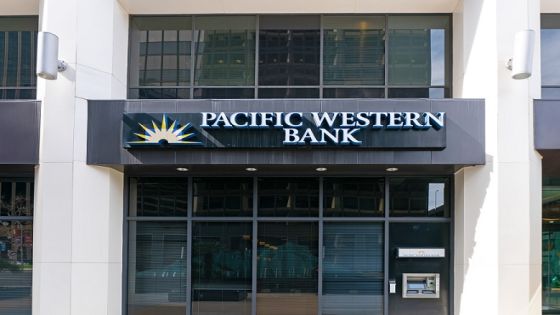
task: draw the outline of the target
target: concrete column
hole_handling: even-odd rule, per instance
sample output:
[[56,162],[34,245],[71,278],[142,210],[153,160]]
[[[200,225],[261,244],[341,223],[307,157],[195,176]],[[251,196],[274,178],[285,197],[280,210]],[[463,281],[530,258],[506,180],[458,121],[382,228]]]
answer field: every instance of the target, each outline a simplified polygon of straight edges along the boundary
[[43,0],[40,4],[40,30],[52,32],[59,36],[59,58],[68,63],[68,69],[54,81],[38,80],[38,98],[42,101],[40,163],[36,170],[36,200],[34,234],[33,315],[51,314],[121,314],[122,298],[122,274],[123,174],[110,168],[86,165],[87,135],[87,99],[126,98],[126,76],[128,16],[116,0]]
[[[454,98],[486,98],[486,165],[466,168],[456,175],[455,268],[455,287],[454,298],[455,314],[541,314],[541,190],[541,160],[533,145],[533,134],[532,99],[540,97],[540,45],[539,38],[540,10],[538,0],[463,0],[459,4],[454,15]],[[511,78],[511,72],[505,68],[505,61],[512,56],[515,32],[525,29],[535,29],[536,35],[533,75],[529,80],[516,81]]]

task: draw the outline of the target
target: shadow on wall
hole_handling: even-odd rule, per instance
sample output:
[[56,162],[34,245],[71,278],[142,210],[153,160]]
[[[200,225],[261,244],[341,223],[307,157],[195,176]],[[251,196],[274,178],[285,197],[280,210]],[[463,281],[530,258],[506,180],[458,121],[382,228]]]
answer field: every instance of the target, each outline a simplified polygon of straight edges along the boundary
[[[460,209],[462,218],[455,217],[455,239],[463,239],[461,246],[455,246],[456,250],[464,249],[462,252],[456,252],[455,257],[454,275],[455,279],[454,294],[455,314],[461,314],[463,297],[466,292],[465,279],[469,272],[470,262],[473,257],[476,244],[476,236],[477,230],[484,203],[488,195],[488,189],[492,174],[494,172],[493,161],[493,156],[486,154],[486,165],[482,166],[468,167],[463,170],[463,184],[468,183],[469,187],[463,187],[462,191],[456,191],[456,202],[464,202]],[[485,286],[479,286],[475,289],[483,289]],[[465,202],[469,202],[468,207],[465,207]],[[458,193],[463,194],[458,197]],[[495,211],[495,209],[490,209],[490,211]],[[463,226],[458,226],[459,222]],[[475,191],[470,187],[474,187]]]

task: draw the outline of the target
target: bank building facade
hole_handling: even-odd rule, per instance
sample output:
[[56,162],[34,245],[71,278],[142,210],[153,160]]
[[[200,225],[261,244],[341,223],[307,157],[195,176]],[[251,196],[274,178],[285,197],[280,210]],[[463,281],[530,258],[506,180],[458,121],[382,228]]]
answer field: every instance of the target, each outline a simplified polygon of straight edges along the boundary
[[5,0],[0,3],[0,315],[475,315],[560,314],[560,2],[553,0],[307,0],[262,1],[108,0]]

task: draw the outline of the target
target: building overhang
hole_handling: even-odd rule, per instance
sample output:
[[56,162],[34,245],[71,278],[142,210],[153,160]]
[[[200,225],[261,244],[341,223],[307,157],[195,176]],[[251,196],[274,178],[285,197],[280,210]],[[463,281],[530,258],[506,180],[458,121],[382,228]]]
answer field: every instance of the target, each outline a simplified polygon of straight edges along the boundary
[[10,101],[4,100],[0,102],[0,173],[5,169],[36,165],[39,161],[39,145],[40,123],[40,101],[30,100],[18,100]]
[[[452,173],[465,166],[485,164],[484,100],[450,99],[322,99],[279,99],[275,100],[245,99],[234,100],[88,100],[88,141],[87,164],[108,166],[120,169],[152,171],[159,173],[165,171],[174,172],[178,166],[189,168],[191,172],[205,172],[219,169],[223,173],[234,173],[249,167],[256,167],[260,172],[279,173],[288,168],[314,172],[317,166],[329,167],[329,173],[351,174],[382,173],[389,167],[397,166],[401,171],[410,173],[423,172]],[[445,113],[445,127],[428,130],[420,128],[382,129],[373,127],[374,122],[357,132],[363,142],[357,146],[331,142],[327,145],[312,145],[308,143],[297,145],[284,143],[286,126],[273,127],[276,122],[269,121],[270,127],[249,129],[226,127],[223,122],[219,128],[204,128],[200,120],[182,121],[191,123],[194,145],[173,144],[142,143],[149,130],[161,129],[162,115],[166,115],[168,129],[173,122],[182,123],[177,117],[196,119],[206,113],[249,113],[294,113],[325,113],[331,115],[341,111],[352,113],[394,112]],[[302,124],[300,136],[307,130],[314,133],[320,128],[307,120],[310,125]],[[132,146],[133,142],[147,145]]]

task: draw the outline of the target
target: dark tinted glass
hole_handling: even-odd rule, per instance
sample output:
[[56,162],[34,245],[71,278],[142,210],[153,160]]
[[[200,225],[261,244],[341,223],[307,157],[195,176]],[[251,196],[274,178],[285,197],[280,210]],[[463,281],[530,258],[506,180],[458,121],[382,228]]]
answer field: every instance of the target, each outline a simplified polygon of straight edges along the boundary
[[383,314],[384,249],[383,223],[366,224],[360,223],[325,223],[324,228],[323,288],[322,305],[322,314],[327,315]]
[[323,88],[323,98],[384,98],[384,89],[380,88]]
[[383,85],[385,81],[385,40],[385,18],[374,16],[325,16],[323,20],[324,34],[323,81],[325,85]]
[[186,271],[187,237],[187,223],[167,222],[139,222],[131,221],[129,225],[128,286],[128,314],[133,315],[156,314],[186,314],[186,288],[187,282]]
[[390,216],[433,216],[444,217],[449,216],[449,180],[445,178],[393,178],[389,180],[390,186]]
[[0,17],[0,86],[5,87],[20,88],[25,87],[30,89],[11,89],[2,91],[1,99],[34,99],[35,95],[36,77],[35,70],[38,21],[37,17]]
[[208,86],[225,85],[253,85],[255,73],[255,58],[256,16],[205,16],[203,17],[195,17],[195,38],[196,42],[195,69],[195,84]]
[[192,311],[194,315],[213,315],[217,314],[240,315],[251,315],[252,253],[252,223],[204,223],[194,222],[193,226],[192,271]]
[[265,98],[263,99],[270,98],[319,98],[319,89],[307,88],[262,88],[258,90],[259,98]]
[[130,182],[130,203],[129,216],[187,216],[187,178],[133,178]]
[[258,223],[257,291],[257,314],[267,315],[272,314],[311,315],[317,315],[317,299],[318,277],[317,272],[318,250],[318,228],[317,223]]
[[319,16],[260,16],[259,46],[259,85],[268,85],[290,86],[297,85],[319,85],[320,28]]
[[389,36],[388,42],[389,72],[389,85],[445,85],[447,80],[446,71],[448,60],[447,56],[449,49],[449,16],[388,16]]
[[352,217],[369,216],[383,216],[384,210],[384,180],[375,178],[326,178],[324,181],[324,216],[348,216]]
[[446,89],[442,88],[390,88],[389,91],[389,98],[433,98],[438,99],[446,97]]
[[129,98],[134,99],[185,99],[190,98],[190,89],[161,88],[142,88],[140,89],[129,89]]
[[33,216],[33,181],[17,180],[2,180],[0,183],[0,216]]
[[542,95],[542,99],[560,99],[560,87],[556,88],[544,87],[541,89]]
[[133,87],[144,86],[184,86],[190,84],[191,44],[192,40],[191,17],[134,17],[131,19],[129,84]]
[[193,182],[194,187],[193,196],[193,216],[252,216],[253,202],[253,178],[195,178]]
[[258,189],[258,216],[293,216],[297,217],[314,216],[318,216],[319,198],[319,181],[315,178],[260,178]]
[[198,88],[194,90],[194,99],[233,99],[254,98],[254,88],[206,88],[202,89]]
[[0,226],[0,314],[5,315],[17,315],[32,314],[32,304],[31,300],[32,292],[32,268],[33,226],[31,221],[24,221],[2,220]]
[[542,99],[560,99],[560,75],[558,69],[560,69],[560,58],[558,58],[558,51],[560,51],[560,14],[543,14],[541,18],[541,79],[543,88],[542,91]]

